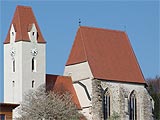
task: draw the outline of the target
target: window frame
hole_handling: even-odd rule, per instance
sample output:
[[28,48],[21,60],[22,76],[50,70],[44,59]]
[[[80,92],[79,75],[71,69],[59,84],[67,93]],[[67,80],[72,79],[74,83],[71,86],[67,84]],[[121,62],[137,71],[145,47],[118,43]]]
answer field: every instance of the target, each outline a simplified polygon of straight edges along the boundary
[[36,72],[36,61],[35,57],[32,57],[31,65],[32,69],[32,72]]
[[129,98],[129,120],[137,120],[137,101],[136,92],[133,90],[130,95]]
[[103,116],[104,120],[106,120],[110,117],[111,109],[111,96],[109,91],[107,87],[103,92],[102,98],[103,96],[102,100],[103,112]]

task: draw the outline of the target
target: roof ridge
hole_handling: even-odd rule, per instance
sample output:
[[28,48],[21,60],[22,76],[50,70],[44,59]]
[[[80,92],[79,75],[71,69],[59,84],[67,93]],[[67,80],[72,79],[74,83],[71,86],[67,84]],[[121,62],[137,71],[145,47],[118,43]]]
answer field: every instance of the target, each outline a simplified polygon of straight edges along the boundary
[[118,32],[122,32],[125,33],[125,31],[112,29],[104,28],[95,27],[89,26],[81,26],[79,27],[92,29],[105,30]]
[[33,9],[29,6],[21,5],[17,5],[17,9],[19,7],[24,8],[28,8]]
[[81,30],[81,27],[80,29],[80,33],[82,40],[83,47],[86,59],[87,62],[88,58],[86,48],[84,43],[83,34]]

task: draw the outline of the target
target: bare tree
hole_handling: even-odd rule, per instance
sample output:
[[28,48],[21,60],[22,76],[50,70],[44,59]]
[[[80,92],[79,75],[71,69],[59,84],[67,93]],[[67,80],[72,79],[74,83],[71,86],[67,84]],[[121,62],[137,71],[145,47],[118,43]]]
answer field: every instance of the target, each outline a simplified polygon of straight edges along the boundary
[[53,92],[46,92],[44,85],[42,87],[41,85],[38,89],[29,91],[25,96],[24,100],[20,105],[20,106],[18,110],[18,114],[21,116],[18,118],[15,119],[17,120],[80,120],[81,116],[82,117],[80,113],[78,111],[75,105],[76,104],[73,104],[71,95],[69,93],[59,94]]
[[156,76],[155,78],[151,78],[147,79],[148,86],[147,90],[148,88],[148,91],[152,97],[154,101],[154,108],[153,112],[155,120],[160,120],[160,76]]

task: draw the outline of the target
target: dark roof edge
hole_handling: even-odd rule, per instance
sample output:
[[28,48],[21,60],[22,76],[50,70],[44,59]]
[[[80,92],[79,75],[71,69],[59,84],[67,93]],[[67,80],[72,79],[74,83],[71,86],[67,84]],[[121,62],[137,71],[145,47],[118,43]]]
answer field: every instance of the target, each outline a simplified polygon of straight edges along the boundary
[[15,108],[21,104],[8,103],[0,103],[0,107],[5,106],[12,106],[10,107]]
[[[17,40],[14,42],[21,42],[19,41],[28,42],[32,42],[29,40]],[[37,40],[37,43],[42,44],[46,44],[47,42],[46,41],[42,42],[38,42]],[[4,40],[3,44],[10,44],[10,42],[5,42]]]
[[68,66],[78,64],[83,63],[88,61],[86,59],[85,61],[72,63],[73,64],[67,64],[64,66]]
[[97,79],[103,81],[116,82],[126,83],[135,84],[143,84],[147,86],[149,86],[145,83],[139,82],[131,82],[127,81],[115,80],[111,80],[99,78],[95,78],[95,77],[92,79]]
[[50,76],[54,76],[65,77],[72,78],[69,76],[60,75],[52,74],[46,74],[47,77],[47,75]]

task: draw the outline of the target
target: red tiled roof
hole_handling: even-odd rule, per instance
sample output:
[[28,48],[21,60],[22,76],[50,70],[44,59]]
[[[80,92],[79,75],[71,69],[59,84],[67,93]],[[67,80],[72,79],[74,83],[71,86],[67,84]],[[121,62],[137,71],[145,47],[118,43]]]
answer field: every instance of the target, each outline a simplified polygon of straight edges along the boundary
[[88,61],[90,67],[94,78],[105,80],[118,81],[123,82],[144,83],[145,83],[145,81],[139,65],[128,38],[125,32],[113,30],[104,29],[100,28],[96,28],[81,26],[78,30],[72,49],[67,62],[66,65],[67,66],[74,64],[80,63],[86,61]]
[[73,86],[71,77],[65,76],[54,75],[46,74],[46,90],[49,91],[51,90],[52,92],[52,90],[56,92],[61,93],[69,92],[71,94],[73,102],[74,102],[78,109],[81,109],[81,107],[77,96],[75,90]]
[[[10,27],[11,29],[11,25],[13,24],[16,30],[16,37],[15,41],[17,42],[18,41],[30,41],[29,39],[28,32],[28,28],[29,30],[31,26],[30,25],[34,23],[36,27],[38,32],[38,36],[37,41],[39,43],[46,43],[42,35],[39,27],[33,12],[31,7],[22,6],[18,6],[17,5],[16,10],[13,17]],[[7,36],[4,42],[4,44],[6,44],[10,42],[10,29],[9,30]]]

